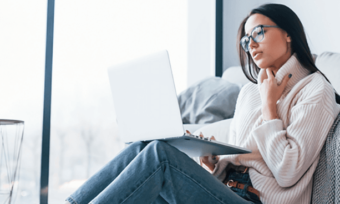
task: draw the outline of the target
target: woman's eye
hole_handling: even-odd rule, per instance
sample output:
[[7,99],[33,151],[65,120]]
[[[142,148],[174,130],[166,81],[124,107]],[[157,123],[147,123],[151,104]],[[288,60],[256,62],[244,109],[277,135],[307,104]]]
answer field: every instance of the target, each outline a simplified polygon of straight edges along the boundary
[[255,32],[259,33],[262,29],[260,27],[256,27],[258,28],[255,28]]

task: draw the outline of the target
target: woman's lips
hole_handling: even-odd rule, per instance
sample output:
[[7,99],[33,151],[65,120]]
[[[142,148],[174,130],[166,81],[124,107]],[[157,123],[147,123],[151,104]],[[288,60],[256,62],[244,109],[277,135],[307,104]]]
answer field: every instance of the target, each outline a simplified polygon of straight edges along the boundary
[[259,53],[255,53],[257,54],[252,58],[255,60],[259,59],[261,57],[262,53],[260,51]]

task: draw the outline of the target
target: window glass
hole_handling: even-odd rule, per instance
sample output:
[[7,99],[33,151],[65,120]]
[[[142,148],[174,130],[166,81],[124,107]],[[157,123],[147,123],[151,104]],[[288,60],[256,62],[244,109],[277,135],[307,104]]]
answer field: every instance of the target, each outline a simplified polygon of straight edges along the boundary
[[124,145],[119,139],[107,73],[107,68],[115,64],[164,49],[169,51],[177,92],[178,94],[186,88],[187,30],[187,1],[179,0],[164,1],[154,0],[96,0],[84,1],[77,0],[73,1],[57,1],[55,8],[55,22],[53,72],[51,137],[49,203],[60,203],[80,186],[83,182],[97,171],[121,151]]
[[[12,198],[12,203],[19,203],[34,204],[39,203],[40,175],[41,146],[42,130],[43,104],[44,79],[45,59],[46,27],[46,11],[47,5],[46,1],[30,0],[31,1],[21,0],[17,1],[1,0],[0,5],[0,91],[1,95],[0,100],[0,119],[10,119],[23,120],[25,123],[23,141],[21,147],[21,161],[18,166],[17,183],[15,182],[16,190]],[[4,152],[4,146],[0,147],[1,153],[0,165],[5,165]],[[9,202],[3,200],[4,192],[1,191],[0,203]],[[7,144],[2,144],[10,148],[14,147]],[[1,171],[1,177],[7,171]],[[9,133],[6,137],[12,137],[13,135]]]

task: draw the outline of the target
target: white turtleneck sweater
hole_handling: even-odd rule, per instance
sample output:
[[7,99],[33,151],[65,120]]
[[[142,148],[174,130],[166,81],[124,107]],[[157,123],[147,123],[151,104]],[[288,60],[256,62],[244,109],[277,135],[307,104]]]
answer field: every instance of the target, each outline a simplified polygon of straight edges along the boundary
[[340,106],[335,101],[334,89],[319,72],[312,74],[300,64],[295,55],[292,55],[289,59],[278,71],[275,77],[280,84],[286,74],[293,74],[277,104],[277,113],[280,119],[276,119],[263,123],[261,109],[261,101],[259,89],[261,85],[261,76],[263,69],[259,73],[258,85],[251,83],[246,84],[242,89],[238,97],[234,117],[231,124],[229,137],[230,143],[236,145],[253,150],[251,154],[231,155],[226,155],[221,157],[212,174],[222,181],[226,175],[225,169],[229,163],[250,167],[249,172],[253,187],[259,191],[262,203],[288,204],[310,204],[311,198],[313,175],[319,160],[320,153],[328,133],[334,121],[340,110]]

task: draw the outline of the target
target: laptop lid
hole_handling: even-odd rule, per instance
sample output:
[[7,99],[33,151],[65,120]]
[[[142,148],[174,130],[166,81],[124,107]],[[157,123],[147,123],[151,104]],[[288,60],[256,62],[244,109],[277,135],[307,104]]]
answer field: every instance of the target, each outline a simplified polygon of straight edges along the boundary
[[127,142],[142,140],[161,139],[165,138],[182,136],[184,133],[180,111],[171,68],[169,60],[168,52],[166,50],[108,68],[108,72],[112,93],[117,122],[119,127],[120,137],[122,141]]

